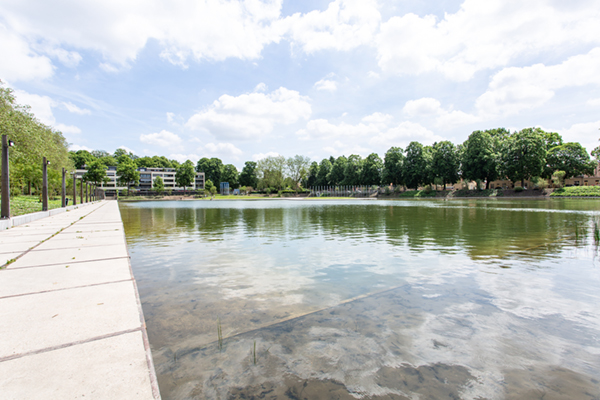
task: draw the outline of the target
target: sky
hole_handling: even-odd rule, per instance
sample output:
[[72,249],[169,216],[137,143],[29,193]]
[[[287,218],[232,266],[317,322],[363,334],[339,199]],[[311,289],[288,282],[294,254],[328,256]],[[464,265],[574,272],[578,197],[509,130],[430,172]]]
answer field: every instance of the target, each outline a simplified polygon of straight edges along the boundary
[[277,154],[289,157],[300,154],[317,161],[330,156],[377,153],[382,157],[391,146],[406,147],[412,140],[427,145],[446,139],[461,144],[473,131],[503,127],[513,131],[532,126],[560,133],[565,141],[577,141],[591,151],[600,137],[600,7],[597,0],[441,0],[437,1],[413,0],[175,0],[0,0],[0,81],[14,89],[18,103],[29,105],[40,121],[62,131],[72,149],[115,151],[120,146],[140,156],[163,155],[181,162],[214,156],[241,169],[245,162]]

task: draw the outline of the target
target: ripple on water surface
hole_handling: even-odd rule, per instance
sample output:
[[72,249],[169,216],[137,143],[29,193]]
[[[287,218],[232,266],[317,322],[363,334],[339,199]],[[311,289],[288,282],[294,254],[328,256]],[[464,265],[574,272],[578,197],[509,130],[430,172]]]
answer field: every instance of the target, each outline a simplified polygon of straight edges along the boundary
[[338,399],[365,398],[380,399],[511,398],[600,399],[600,272],[592,226],[600,218],[599,201],[489,201],[468,200],[462,201],[350,201],[156,202],[120,205],[163,399],[225,398]]

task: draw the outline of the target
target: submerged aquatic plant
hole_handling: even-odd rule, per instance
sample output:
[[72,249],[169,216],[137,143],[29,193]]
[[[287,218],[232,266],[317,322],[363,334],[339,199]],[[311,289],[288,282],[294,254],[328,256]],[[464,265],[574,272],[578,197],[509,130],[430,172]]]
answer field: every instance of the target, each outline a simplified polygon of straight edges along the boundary
[[223,341],[222,330],[219,316],[217,322],[218,345],[218,347],[220,351],[222,350],[223,346]]

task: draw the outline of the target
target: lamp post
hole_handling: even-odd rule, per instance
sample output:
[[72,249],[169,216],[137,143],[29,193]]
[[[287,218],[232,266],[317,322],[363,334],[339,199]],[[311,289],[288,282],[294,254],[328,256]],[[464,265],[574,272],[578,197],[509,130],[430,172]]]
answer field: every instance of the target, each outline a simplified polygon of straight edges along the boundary
[[62,169],[62,182],[61,201],[61,207],[66,207],[66,171],[64,167]]
[[86,182],[85,187],[85,200],[86,198],[85,202],[87,203],[89,202],[88,191],[89,184],[90,183]]
[[46,157],[43,157],[43,174],[42,195],[42,211],[48,211],[48,186],[47,171],[47,167],[50,163],[51,162],[47,161]]
[[10,186],[9,163],[9,153],[8,148],[14,146],[14,142],[8,139],[7,135],[2,135],[2,173],[1,182],[2,186],[1,193],[1,218],[3,219],[10,218]]
[[77,203],[77,198],[76,181],[76,172],[73,172],[73,205],[76,205]]
[[80,204],[83,204],[83,186],[84,180],[83,182],[83,177],[81,178],[80,187]]

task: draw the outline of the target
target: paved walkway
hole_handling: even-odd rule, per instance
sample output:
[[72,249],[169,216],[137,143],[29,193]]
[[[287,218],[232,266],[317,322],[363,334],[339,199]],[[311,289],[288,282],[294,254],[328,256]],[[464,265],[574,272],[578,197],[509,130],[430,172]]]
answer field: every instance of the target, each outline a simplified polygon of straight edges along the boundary
[[0,232],[0,265],[9,261],[0,272],[0,398],[5,399],[61,399],[82,398],[105,399],[156,399],[160,398],[135,281],[131,271],[122,222],[116,201],[103,201]]

